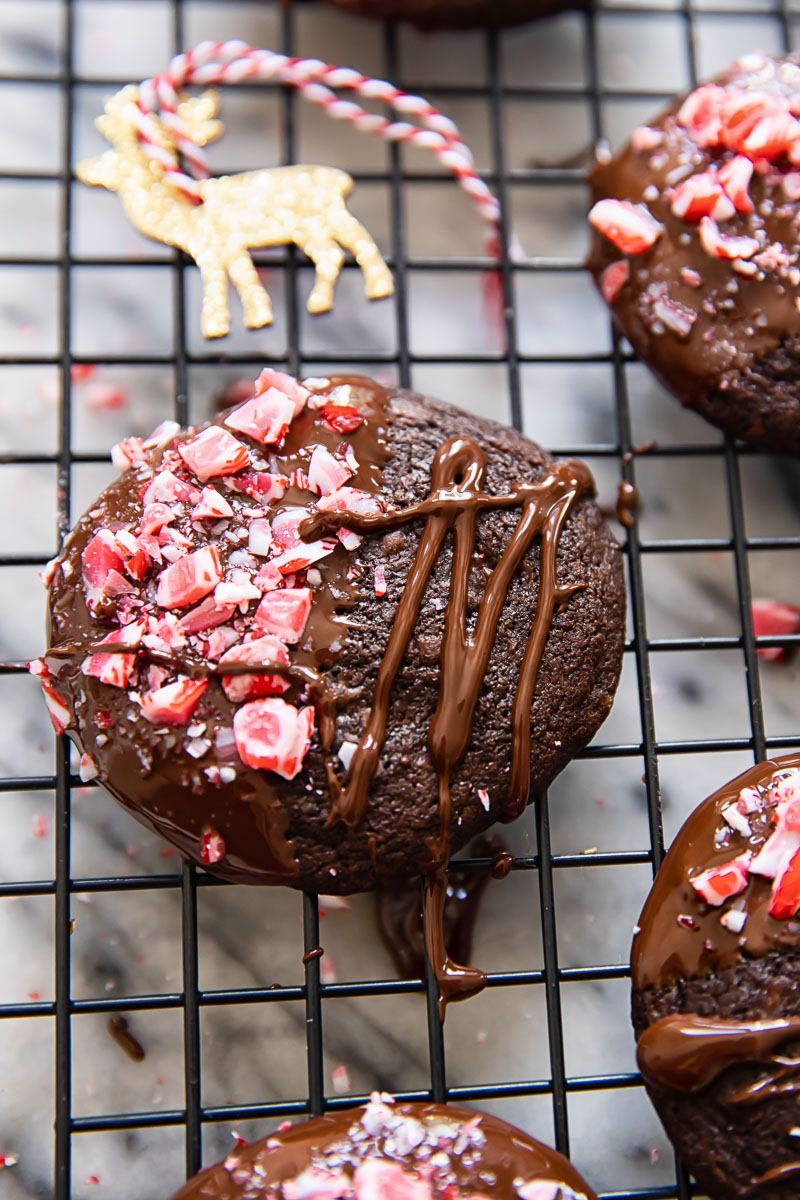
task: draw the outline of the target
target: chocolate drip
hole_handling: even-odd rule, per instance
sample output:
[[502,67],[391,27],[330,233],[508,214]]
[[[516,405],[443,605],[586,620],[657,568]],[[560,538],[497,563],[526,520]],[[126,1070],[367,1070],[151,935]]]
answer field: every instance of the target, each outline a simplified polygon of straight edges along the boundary
[[616,517],[625,528],[632,528],[635,520],[634,514],[639,505],[639,492],[635,484],[623,480],[619,482],[616,509]]
[[[402,511],[360,516],[349,513],[319,513],[300,523],[300,536],[311,541],[324,530],[348,527],[360,533],[383,532],[422,518],[426,519],[414,563],[399,602],[388,645],[379,672],[366,728],[351,759],[347,784],[340,784],[329,752],[329,777],[332,787],[331,823],[341,819],[351,828],[361,823],[367,810],[369,786],[377,769],[386,732],[391,691],[418,619],[421,601],[448,534],[454,535],[451,588],[440,655],[439,695],[428,738],[429,755],[438,780],[439,836],[429,839],[423,868],[427,875],[423,905],[423,914],[427,953],[439,982],[441,1015],[448,1000],[472,994],[486,985],[484,973],[456,965],[446,953],[443,928],[451,801],[451,774],[465,753],[471,734],[474,714],[508,588],[535,536],[542,536],[539,594],[512,710],[512,756],[509,792],[501,819],[513,820],[528,804],[530,787],[530,713],[539,667],[554,612],[581,585],[557,586],[555,558],[564,521],[579,494],[594,489],[591,475],[583,464],[568,460],[553,463],[547,475],[537,484],[521,483],[510,493],[492,497],[482,491],[486,464],[480,445],[468,438],[451,438],[438,449],[431,468],[431,493],[427,499]],[[520,519],[495,567],[489,573],[472,635],[467,631],[467,596],[478,513],[487,509],[521,507]]]
[[638,1041],[637,1060],[641,1073],[649,1083],[673,1091],[693,1093],[706,1087],[728,1068],[743,1063],[755,1063],[769,1070],[770,1074],[737,1091],[726,1099],[725,1103],[738,1104],[756,1103],[780,1093],[800,1089],[800,1079],[787,1088],[784,1082],[788,1075],[800,1071],[800,1060],[774,1056],[772,1052],[787,1041],[800,1038],[800,1017],[747,1022],[705,1017],[685,1012],[661,1018],[646,1029]]
[[758,1188],[772,1184],[781,1182],[794,1176],[800,1174],[800,1161],[795,1160],[790,1162],[770,1169],[753,1182],[751,1192],[755,1192]]
[[107,1025],[107,1031],[112,1038],[122,1049],[133,1062],[142,1062],[146,1056],[145,1049],[131,1031],[127,1019],[121,1014],[115,1014],[109,1018]]

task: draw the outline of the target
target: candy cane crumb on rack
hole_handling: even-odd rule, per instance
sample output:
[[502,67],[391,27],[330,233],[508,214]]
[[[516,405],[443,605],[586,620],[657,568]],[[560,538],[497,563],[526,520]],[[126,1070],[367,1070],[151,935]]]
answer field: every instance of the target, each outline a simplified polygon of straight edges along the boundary
[[[364,275],[365,293],[372,300],[393,292],[392,275],[367,230],[347,211],[344,201],[354,182],[344,171],[319,165],[258,170],[212,180],[202,147],[222,134],[222,124],[216,120],[217,100],[212,92],[186,99],[182,89],[190,85],[233,84],[243,79],[273,81],[293,87],[332,117],[389,140],[426,148],[433,152],[472,199],[488,226],[488,245],[499,247],[500,205],[479,174],[454,122],[423,98],[403,92],[390,83],[311,59],[296,59],[235,41],[206,42],[174,58],[165,73],[123,89],[109,100],[96,125],[114,149],[78,165],[77,174],[84,182],[118,191],[131,221],[144,234],[185,251],[199,266],[203,283],[202,326],[205,337],[223,336],[229,331],[228,280],[241,296],[246,327],[260,328],[273,320],[270,300],[250,256],[250,249],[293,242],[314,262],[317,275],[307,306],[312,314],[329,310],[333,301],[333,289],[344,259],[344,249],[350,250]],[[368,112],[354,101],[338,97],[333,87],[381,102],[418,123]]]

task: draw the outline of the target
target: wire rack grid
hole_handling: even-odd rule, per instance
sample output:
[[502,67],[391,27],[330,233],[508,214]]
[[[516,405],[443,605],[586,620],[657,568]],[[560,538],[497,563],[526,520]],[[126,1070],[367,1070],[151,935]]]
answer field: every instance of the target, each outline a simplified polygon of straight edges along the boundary
[[[790,521],[750,522],[750,470],[756,456],[682,415],[662,396],[667,433],[644,460],[629,457],[647,424],[636,415],[643,380],[627,346],[603,324],[605,346],[531,344],[529,325],[545,314],[520,299],[543,278],[557,295],[563,280],[587,291],[579,252],[543,252],[513,261],[503,252],[499,273],[479,251],[443,255],[415,250],[414,222],[444,178],[391,147],[377,169],[342,162],[362,188],[379,187],[387,199],[386,238],[397,289],[387,339],[374,349],[310,342],[300,303],[306,267],[290,252],[267,256],[274,280],[281,280],[285,344],[278,352],[198,345],[193,332],[193,267],[177,255],[135,245],[131,254],[86,252],[76,244],[76,111],[129,80],[123,75],[103,75],[102,52],[86,70],[85,34],[126,7],[109,0],[41,0],[24,6],[0,4],[1,18],[49,25],[54,63],[26,71],[5,63],[0,88],[48,88],[62,115],[57,160],[46,168],[3,166],[0,187],[51,185],[57,195],[59,244],[29,253],[6,247],[0,269],[52,271],[55,331],[52,348],[31,352],[22,340],[3,346],[0,370],[46,368],[59,376],[57,443],[53,451],[16,449],[2,455],[1,470],[44,468],[57,473],[57,542],[77,514],[75,472],[106,463],[103,451],[76,445],[76,383],[81,371],[151,367],[172,374],[175,418],[184,425],[196,414],[192,388],[211,390],[219,364],[239,375],[268,358],[298,374],[354,364],[410,386],[469,367],[493,372],[514,426],[537,435],[526,389],[530,372],[540,368],[598,369],[609,416],[606,436],[558,431],[548,449],[587,456],[602,480],[638,482],[646,498],[648,469],[715,471],[720,525],[706,535],[701,521],[649,536],[643,516],[622,538],[631,594],[626,672],[641,732],[626,739],[601,735],[582,757],[587,764],[641,775],[646,837],[638,847],[561,851],[554,844],[547,798],[532,817],[532,850],[515,856],[514,870],[539,906],[542,952],[536,965],[489,971],[489,990],[543,997],[548,1067],[539,1077],[452,1081],[455,1057],[438,1021],[434,982],[373,978],[323,982],[319,958],[310,958],[296,984],[209,987],[202,984],[202,944],[198,934],[198,899],[218,882],[191,867],[113,876],[72,874],[75,792],[81,786],[66,739],[57,742],[54,772],[10,769],[0,784],[6,797],[54,793],[54,868],[52,876],[0,882],[0,901],[53,898],[54,991],[50,999],[16,997],[0,1005],[0,1026],[50,1019],[55,1029],[54,1177],[18,1194],[65,1198],[88,1194],[74,1164],[76,1142],[92,1134],[134,1135],[149,1129],[175,1128],[185,1140],[185,1171],[193,1174],[204,1160],[203,1130],[215,1125],[299,1117],[355,1103],[360,1096],[335,1094],[325,1081],[325,1011],[338,1000],[425,997],[428,1078],[419,1088],[397,1088],[398,1096],[485,1104],[540,1096],[551,1108],[552,1140],[569,1154],[572,1103],[584,1093],[612,1105],[630,1092],[646,1107],[640,1080],[627,1059],[615,1070],[583,1074],[569,1067],[563,1016],[566,989],[580,982],[597,985],[626,980],[626,960],[566,965],[559,935],[559,881],[582,871],[656,870],[664,851],[661,779],[674,761],[687,768],[730,754],[745,762],[798,746],[798,708],[774,729],[763,699],[756,645],[794,647],[800,636],[755,640],[750,616],[751,564],[798,552],[800,541]],[[691,3],[618,4],[566,17],[578,70],[570,82],[515,75],[507,68],[520,42],[532,52],[547,45],[560,18],[536,27],[538,33],[470,34],[444,41],[420,39],[398,28],[338,18],[351,65],[382,74],[409,90],[421,89],[416,56],[437,45],[477,63],[474,80],[425,77],[425,93],[446,112],[464,105],[480,112],[484,140],[482,172],[503,203],[506,222],[531,228],[554,204],[584,205],[583,164],[521,158],[511,147],[509,112],[518,105],[579,110],[591,144],[655,110],[677,90],[672,80],[642,79],[635,57],[668,22],[687,86],[727,57],[729,34],[742,52],[766,37],[769,49],[791,49],[795,15],[785,4],[692,5]],[[73,995],[71,931],[79,900],[155,892],[180,894],[180,984],[153,994]],[[130,1112],[75,1113],[76,1021],[86,1015],[151,1014],[176,1012],[182,1025],[183,1102]],[[203,1013],[251,1006],[268,1014],[288,1003],[302,1006],[307,1059],[302,1091],[215,1104],[203,1101]],[[132,270],[168,273],[171,290],[171,344],[112,353],[87,351],[76,321],[83,279]],[[659,663],[683,655],[731,654],[745,685],[746,719],[740,729],[704,737],[657,734]],[[684,564],[723,555],[732,568],[727,631],[654,636],[647,564],[655,559]],[[414,312],[419,281],[440,277],[456,288],[499,278],[505,349],[420,346]],[[313,43],[313,22],[333,19],[323,5],[259,5],[245,1],[234,8],[240,17],[268,9],[278,51],[326,56],[326,46]],[[160,21],[170,54],[190,43],[199,23],[223,22],[223,5],[161,0],[135,7]],[[620,1190],[609,1164],[605,1200],[686,1200],[693,1190],[680,1166]],[[299,100],[278,90],[253,84],[247,91],[273,105],[280,133],[279,161],[297,161]],[[16,572],[40,570],[54,546],[43,544],[1,553],[5,602],[14,603]],[[316,897],[302,897],[303,952],[320,943],[320,914]],[[11,701],[26,672],[12,647],[0,678]],[[570,322],[569,303],[554,304],[556,322]],[[468,859],[465,870],[486,871],[488,859]],[[360,61],[362,37],[373,62]],[[346,265],[341,286],[356,273]],[[690,791],[690,807],[704,793]],[[614,1020],[627,1023],[623,1005]]]

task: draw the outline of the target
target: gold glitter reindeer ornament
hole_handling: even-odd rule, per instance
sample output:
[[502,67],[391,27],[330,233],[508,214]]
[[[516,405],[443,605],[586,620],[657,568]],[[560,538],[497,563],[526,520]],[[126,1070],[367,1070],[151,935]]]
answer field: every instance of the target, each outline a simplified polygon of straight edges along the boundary
[[[245,326],[255,329],[272,323],[272,304],[251,259],[250,249],[294,243],[313,261],[317,275],[307,303],[309,313],[323,313],[332,307],[334,286],[344,260],[343,247],[351,251],[363,274],[367,299],[383,298],[393,293],[393,278],[369,232],[348,212],[343,199],[354,186],[350,175],[339,169],[321,166],[297,166],[258,170],[198,181],[199,203],[167,180],[167,164],[178,156],[175,136],[165,121],[151,117],[157,133],[148,143],[140,140],[139,88],[130,84],[110,99],[95,124],[114,149],[79,163],[75,171],[82,182],[118,192],[130,221],[145,235],[185,251],[199,266],[203,283],[202,332],[206,338],[222,337],[229,332],[228,278],[236,288],[242,301]],[[200,147],[222,135],[222,123],[214,119],[218,106],[217,95],[207,91],[201,97],[184,99],[176,107],[177,116],[194,144]]]

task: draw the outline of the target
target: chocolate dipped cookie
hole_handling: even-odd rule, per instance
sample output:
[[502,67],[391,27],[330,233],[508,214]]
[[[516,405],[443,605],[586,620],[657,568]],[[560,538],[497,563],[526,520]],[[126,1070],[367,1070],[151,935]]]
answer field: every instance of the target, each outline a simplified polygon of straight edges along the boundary
[[774,59],[761,53],[742,58],[715,80],[696,89],[645,126],[636,129],[620,153],[597,164],[590,178],[594,205],[588,217],[596,232],[588,265],[617,325],[641,358],[678,399],[724,431],[759,448],[777,453],[800,454],[800,247],[797,242],[800,207],[800,55]]
[[200,1173],[175,1195],[174,1200],[242,1200],[256,1196],[276,1200],[478,1200],[494,1196],[501,1200],[596,1200],[596,1196],[564,1157],[498,1118],[458,1106],[417,1103],[395,1104],[389,1095],[374,1093],[366,1106],[320,1117],[249,1145],[238,1145],[226,1160]]
[[800,918],[800,754],[759,763],[705,800],[686,821],[665,858],[639,920],[632,951],[633,1013],[639,1066],[651,1098],[682,1159],[712,1200],[788,1200],[800,1190]]
[[624,627],[624,584],[619,549],[592,500],[593,480],[582,462],[552,459],[519,433],[409,392],[387,390],[361,377],[298,381],[267,368],[252,396],[201,428],[180,430],[171,421],[147,440],[128,439],[113,450],[123,473],[82,517],[49,570],[49,649],[35,665],[56,729],[70,734],[83,755],[82,772],[98,781],[133,814],[197,862],[232,881],[285,884],[322,893],[350,893],[427,874],[432,883],[430,926],[439,928],[444,898],[442,873],[450,854],[495,821],[516,817],[592,737],[610,708],[620,669]]
[[583,8],[588,6],[587,0],[575,0],[571,3],[560,0],[331,0],[336,6],[348,11],[389,20],[408,20],[423,28],[487,27],[492,28],[518,24],[569,8]]

